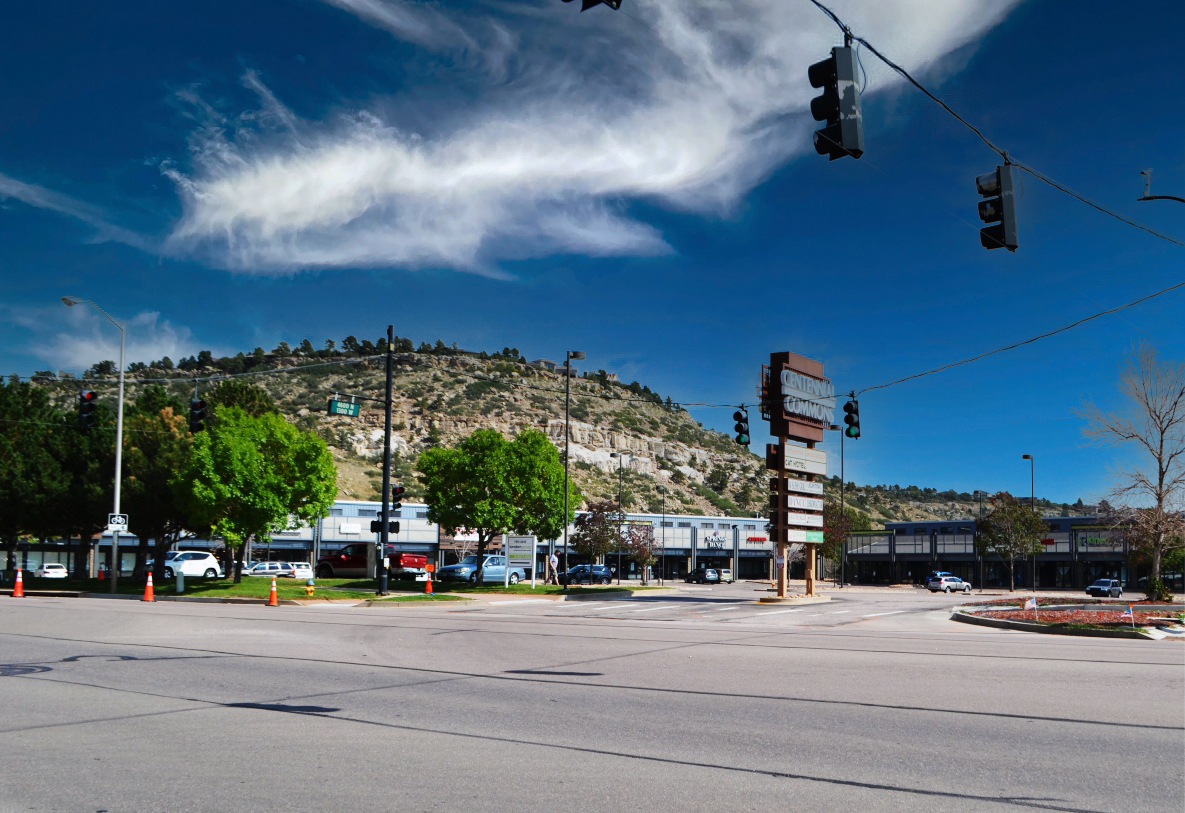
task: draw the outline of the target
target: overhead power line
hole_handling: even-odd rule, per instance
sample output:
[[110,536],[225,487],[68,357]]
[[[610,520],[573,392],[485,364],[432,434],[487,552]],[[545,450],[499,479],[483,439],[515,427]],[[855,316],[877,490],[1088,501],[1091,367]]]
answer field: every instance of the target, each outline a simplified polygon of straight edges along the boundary
[[858,390],[858,394],[873,390],[886,388],[900,383],[932,374],[969,363],[974,361],[1044,339],[1069,330],[1094,319],[1132,307],[1153,298],[1185,286],[1185,282],[1180,282],[1120,306],[1085,317],[1066,325],[1021,341],[929,370],[892,381]]
[[818,0],[808,0],[834,21],[845,35],[865,47],[874,55],[979,137],[988,147],[999,155],[1004,161],[1028,173],[1037,179],[1111,217],[1181,247],[1185,247],[1185,242],[1155,230],[1069,189],[1068,187],[1026,164],[1011,157],[1007,151],[993,143],[981,130],[968,121],[914,78],[902,67],[888,58],[865,39],[859,36],[830,9]]

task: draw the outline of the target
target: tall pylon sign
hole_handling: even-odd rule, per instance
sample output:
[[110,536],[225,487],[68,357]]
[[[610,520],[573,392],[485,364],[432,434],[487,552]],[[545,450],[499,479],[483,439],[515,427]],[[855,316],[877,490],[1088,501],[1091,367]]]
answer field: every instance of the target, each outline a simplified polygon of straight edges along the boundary
[[767,467],[770,471],[770,528],[776,551],[777,578],[776,596],[787,598],[789,547],[800,543],[806,547],[806,595],[815,596],[815,577],[816,547],[823,542],[823,480],[828,470],[826,453],[814,447],[824,439],[824,432],[834,421],[835,393],[821,363],[789,352],[771,353],[769,366],[762,366],[760,392],[762,417],[770,423],[770,434],[779,440],[766,446]]

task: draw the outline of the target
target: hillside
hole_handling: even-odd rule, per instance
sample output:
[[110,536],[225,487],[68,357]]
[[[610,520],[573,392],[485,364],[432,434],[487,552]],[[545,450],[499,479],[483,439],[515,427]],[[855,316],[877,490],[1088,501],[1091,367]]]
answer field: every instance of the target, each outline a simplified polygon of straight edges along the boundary
[[[629,509],[659,512],[663,505],[657,486],[668,489],[668,513],[766,515],[767,474],[763,459],[734,443],[730,436],[702,428],[684,409],[636,382],[625,386],[603,370],[571,380],[571,476],[588,500],[617,498],[620,461],[623,504]],[[509,436],[530,428],[542,431],[563,451],[564,374],[528,364],[512,347],[496,354],[469,353],[437,343],[412,352],[410,339],[396,340],[393,427],[394,476],[414,501],[421,493],[413,465],[419,454],[431,446],[452,445],[478,428],[493,428]],[[156,381],[186,400],[211,382],[199,380],[222,374],[257,373],[249,378],[267,390],[288,420],[325,438],[337,462],[340,499],[378,500],[381,481],[383,418],[380,403],[363,400],[360,418],[329,416],[325,406],[334,392],[382,399],[385,362],[372,356],[376,345],[351,339],[342,342],[351,352],[336,351],[331,341],[319,352],[307,340],[296,352],[283,345],[276,351],[216,359],[206,352],[174,365],[168,358],[150,365],[137,365],[127,378],[128,402],[146,385]],[[858,486],[848,483],[847,503],[867,514],[875,528],[885,521],[958,520],[978,515],[978,504],[970,494],[907,486]],[[72,410],[79,384],[67,375],[43,371],[34,380],[53,390],[59,407]],[[103,402],[115,400],[115,365],[104,361],[84,374]],[[1085,513],[1089,506],[1056,506],[1044,501],[1043,512],[1053,515]],[[838,497],[839,479],[832,476],[824,487]]]

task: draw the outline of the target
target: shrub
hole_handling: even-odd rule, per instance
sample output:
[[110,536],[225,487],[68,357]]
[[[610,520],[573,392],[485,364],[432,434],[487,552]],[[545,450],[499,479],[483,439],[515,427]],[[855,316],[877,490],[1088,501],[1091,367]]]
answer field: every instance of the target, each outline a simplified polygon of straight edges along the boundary
[[1146,600],[1168,603],[1172,601],[1172,593],[1166,584],[1160,578],[1149,582],[1146,593]]

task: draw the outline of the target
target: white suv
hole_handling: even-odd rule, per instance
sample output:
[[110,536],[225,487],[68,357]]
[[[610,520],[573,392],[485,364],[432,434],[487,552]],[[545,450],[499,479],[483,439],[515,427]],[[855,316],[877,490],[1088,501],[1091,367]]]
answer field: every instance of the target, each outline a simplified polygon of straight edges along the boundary
[[221,578],[223,574],[217,559],[209,552],[186,551],[179,553],[166,563],[164,570],[164,577],[171,580],[178,570],[185,576],[201,576],[207,578]]
[[928,580],[926,586],[932,593],[941,591],[947,593],[954,591],[961,591],[967,594],[971,593],[971,585],[957,577],[946,575],[944,576],[931,576]]

